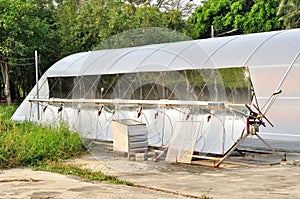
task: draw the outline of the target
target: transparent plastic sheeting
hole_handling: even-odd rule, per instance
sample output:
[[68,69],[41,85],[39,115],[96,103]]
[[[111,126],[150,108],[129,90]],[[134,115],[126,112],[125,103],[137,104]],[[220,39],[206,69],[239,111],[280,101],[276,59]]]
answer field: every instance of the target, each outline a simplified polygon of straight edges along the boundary
[[[65,107],[63,111],[59,113],[57,111],[59,107],[50,105],[42,114],[41,118],[41,122],[44,123],[56,125],[63,121],[68,123],[71,129],[81,133],[82,138],[87,138],[101,140],[112,140],[112,134],[113,134],[111,126],[112,119],[122,120],[123,119],[133,119],[146,124],[148,131],[148,142],[150,146],[168,146],[172,138],[178,141],[183,140],[187,136],[195,135],[190,143],[186,140],[186,144],[191,144],[194,148],[191,150],[206,153],[223,154],[229,150],[232,146],[240,137],[245,125],[245,119],[237,114],[230,114],[226,115],[224,111],[213,116],[209,114],[190,114],[189,119],[187,119],[187,113],[191,110],[182,108],[178,110],[158,107],[154,108],[153,106],[148,110],[145,106],[141,117],[137,119],[137,111],[128,111],[116,110],[115,115],[105,110],[98,117],[97,110],[88,110],[82,109],[79,114],[75,107]],[[187,122],[198,126],[193,133],[184,128]],[[175,126],[178,122],[185,125],[181,127],[181,131],[174,135]],[[188,131],[193,134],[191,135],[187,135]],[[176,128],[180,128],[178,123]]]
[[194,151],[195,145],[197,141],[199,130],[201,127],[201,121],[191,121],[193,122],[187,121],[179,121],[181,122],[176,122],[172,138],[170,140],[166,157],[166,161],[170,162],[174,162],[191,163],[192,158]]
[[[146,124],[148,131],[148,143],[152,146],[169,146],[171,139],[179,141],[192,133],[195,137],[190,141],[193,147],[188,149],[204,153],[225,154],[242,135],[245,125],[245,116],[240,112],[247,113],[245,106],[237,106],[237,103],[244,104],[250,104],[251,98],[251,85],[247,67],[240,68],[192,70],[187,70],[156,72],[145,72],[96,76],[66,77],[49,77],[48,82],[51,89],[49,93],[51,98],[74,100],[74,103],[64,103],[63,109],[59,103],[53,105],[46,103],[40,104],[42,110],[40,122],[55,125],[66,122],[72,130],[79,132],[83,138],[102,140],[112,140],[112,129],[111,124],[112,120],[133,119]],[[157,104],[140,105],[136,104],[121,104],[113,103],[109,104],[81,103],[76,103],[76,99],[114,99],[152,101],[157,100]],[[185,126],[189,123],[192,127],[194,123],[198,125],[194,132],[188,132]],[[158,101],[162,99],[179,102],[169,106]],[[184,105],[183,102],[203,102],[203,105]],[[226,103],[231,104],[231,109],[223,105],[226,97]],[[175,125],[182,130],[175,134]],[[36,118],[36,112],[32,112],[31,119]],[[228,79],[228,74],[237,74]],[[181,129],[178,124],[184,125]],[[221,78],[226,76],[227,79]]]
[[[279,88],[283,91],[277,99],[266,115],[275,124],[274,128],[268,127],[260,129],[263,136],[279,140],[286,139],[300,140],[299,121],[297,120],[300,116],[300,99],[298,82],[300,62],[299,54],[300,50],[300,29],[289,30],[216,38],[193,41],[181,42],[111,50],[106,50],[87,52],[71,55],[57,62],[42,76],[39,82],[39,98],[46,99],[51,97],[51,88],[48,81],[52,78],[55,82],[58,77],[69,77],[78,82],[81,77],[91,77],[90,87],[94,87],[93,82],[102,81],[100,76],[107,75],[146,72],[178,71],[204,69],[217,69],[247,66],[249,70],[251,81],[261,107],[269,96]],[[234,143],[225,140],[236,140],[237,135],[233,132],[241,132],[245,123],[236,112],[227,114],[228,110],[224,110],[225,114],[218,114],[219,117],[212,117],[209,122],[220,123],[207,126],[207,114],[194,114],[194,120],[201,121],[203,136],[212,131],[209,136],[199,140],[195,148],[205,151],[215,151],[222,153]],[[67,117],[74,129],[80,128],[92,137],[111,139],[109,123],[112,118],[110,106],[98,117],[94,106],[93,110],[83,109],[78,116],[77,103],[65,108],[58,118],[57,105],[50,105],[46,112],[50,112],[52,106],[54,119],[48,118],[44,114],[40,117],[50,122]],[[143,109],[143,117],[138,118],[149,124],[149,135],[150,143],[165,144],[170,137],[175,124],[166,122],[165,127],[159,126],[162,120],[156,120],[153,115],[156,109]],[[37,103],[29,103],[29,99],[36,98],[36,86],[20,106],[13,116],[13,120],[23,121],[29,118],[33,121],[37,121]],[[165,115],[163,121],[168,121],[168,117],[178,117],[185,117],[186,113],[168,108],[156,107],[159,111],[158,117]],[[218,94],[214,93],[214,86],[208,87],[210,91],[210,101],[227,100],[229,93],[224,87],[215,90]],[[81,84],[77,84],[77,89],[86,94]],[[127,114],[136,119],[136,110]],[[164,136],[157,134],[158,129],[164,129]],[[203,143],[209,143],[213,144],[208,148],[203,147]],[[217,142],[222,144],[216,144],[218,149],[212,146]],[[101,95],[101,88],[96,90]],[[214,136],[223,137],[216,140]],[[208,79],[209,75],[203,75]],[[61,95],[67,97],[67,93]],[[89,117],[94,118],[90,122]],[[77,124],[77,120],[83,121]],[[217,80],[218,75],[213,78]],[[70,93],[73,88],[69,88]],[[82,95],[77,93],[77,97]]]

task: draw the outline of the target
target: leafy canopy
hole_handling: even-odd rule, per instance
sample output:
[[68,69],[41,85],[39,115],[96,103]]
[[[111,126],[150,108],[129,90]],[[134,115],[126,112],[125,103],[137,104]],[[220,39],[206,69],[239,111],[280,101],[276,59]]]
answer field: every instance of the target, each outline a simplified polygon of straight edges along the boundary
[[57,30],[61,39],[61,49],[64,56],[76,52],[85,51],[93,49],[101,43],[111,36],[128,30],[149,27],[163,27],[182,32],[185,28],[185,21],[182,19],[181,12],[177,10],[171,10],[167,12],[161,12],[157,6],[151,6],[147,3],[140,4],[139,6],[135,6],[135,3],[125,3],[121,1],[108,1],[91,0],[83,2],[78,2],[71,0],[66,0],[64,4],[60,5],[57,10],[57,14],[55,19]]
[[300,26],[300,1],[298,0],[281,0],[280,4],[278,8],[277,14],[280,18],[279,19],[282,23],[282,25],[284,29],[299,28]]
[[198,7],[195,12],[188,20],[190,28],[188,31],[190,36],[195,39],[201,38],[205,38],[210,37],[211,29],[212,24],[215,31],[215,35],[218,36],[258,32],[262,32],[267,31],[276,30],[280,28],[280,23],[276,14],[276,10],[279,4],[279,0],[213,0],[209,0],[204,2],[204,4]]

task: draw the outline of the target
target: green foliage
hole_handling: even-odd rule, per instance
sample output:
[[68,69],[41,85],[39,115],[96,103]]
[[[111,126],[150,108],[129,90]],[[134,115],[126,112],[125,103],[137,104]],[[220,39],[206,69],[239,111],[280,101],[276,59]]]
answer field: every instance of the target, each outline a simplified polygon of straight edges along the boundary
[[[72,157],[80,154],[83,149],[83,145],[78,134],[70,132],[67,128],[62,125],[61,127],[56,129],[52,128],[48,128],[28,122],[20,123],[16,123],[1,117],[0,120],[0,168],[7,168],[21,166],[35,165],[40,162],[48,160],[56,161]],[[7,108],[1,106],[1,109],[7,109]]]
[[146,3],[136,6],[133,4],[128,4],[121,1],[106,1],[92,0],[82,3],[70,0],[67,0],[64,4],[58,7],[56,14],[56,27],[61,39],[61,45],[62,55],[66,55],[81,51],[87,51],[93,49],[113,35],[132,29],[152,27],[161,27],[183,32],[185,28],[185,22],[181,17],[181,13],[176,10],[171,10],[167,12],[161,12],[156,6],[150,6]]
[[189,32],[188,30],[190,36],[195,39],[198,38],[205,38],[210,37],[211,25],[213,25],[215,32],[215,36],[219,36],[235,34],[249,33],[267,31],[280,29],[280,23],[276,14],[276,10],[279,4],[279,0],[212,0],[208,0],[201,6],[197,8],[195,12],[188,20],[190,27]]
[[250,11],[246,14],[245,19],[242,25],[243,31],[245,33],[264,32],[272,30],[276,30],[280,29],[281,25],[279,19],[276,15],[276,10],[278,6],[279,2],[278,0],[257,0],[255,4],[252,7]]
[[68,175],[73,175],[81,177],[91,181],[106,181],[115,184],[121,184],[131,186],[133,186],[133,183],[127,181],[119,180],[117,177],[109,175],[105,175],[105,174],[99,171],[96,172],[89,169],[84,169],[78,166],[69,164],[65,164],[58,162],[54,162],[48,161],[43,164],[38,165],[34,167],[34,169],[39,170],[54,172],[63,174]]
[[[0,105],[0,119],[5,120],[9,120],[15,111],[18,107],[18,105],[8,105],[10,106],[4,105]],[[0,128],[1,130],[1,125]]]
[[41,68],[43,72],[49,64],[53,64],[53,60],[49,61],[52,57],[53,59],[55,39],[54,31],[51,26],[51,14],[48,9],[43,9],[33,0],[24,1],[22,0],[0,0],[0,62],[8,64],[8,70],[2,73],[8,73],[10,80],[13,84],[13,85],[20,86],[25,93],[29,92],[35,83],[34,66],[34,50],[38,50],[43,55],[43,64]]
[[18,58],[18,56],[25,56],[33,53],[35,49],[40,49],[40,47],[46,47],[42,44],[44,44],[45,40],[49,34],[49,25],[46,19],[43,19],[40,13],[39,7],[31,0],[27,1],[17,0],[0,0],[0,28],[1,32],[0,39],[0,53],[2,60],[7,61],[11,58]]
[[225,88],[249,88],[251,83],[250,77],[247,68],[243,67],[238,67],[240,68],[224,68],[219,69],[219,72],[222,78],[223,83]]
[[196,9],[195,13],[189,18],[189,23],[191,27],[189,31],[190,32],[190,36],[195,39],[198,38],[205,38],[210,37],[210,28],[213,24],[216,31],[216,33],[221,32],[227,31],[228,28],[232,30],[232,14],[230,14],[231,4],[233,4],[233,0],[210,0],[205,2],[204,3],[204,4]]
[[278,19],[282,22],[282,25],[284,29],[299,28],[300,26],[300,1],[298,0],[281,0],[280,4],[277,11],[277,15],[281,18]]

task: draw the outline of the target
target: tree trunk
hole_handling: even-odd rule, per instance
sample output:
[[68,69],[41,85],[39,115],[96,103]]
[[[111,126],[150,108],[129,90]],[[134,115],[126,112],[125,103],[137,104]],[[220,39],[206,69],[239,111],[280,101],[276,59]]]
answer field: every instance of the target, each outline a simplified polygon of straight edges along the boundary
[[1,65],[1,70],[3,78],[4,88],[4,94],[8,105],[9,103],[9,106],[12,102],[11,103],[10,87],[9,81],[8,68],[8,64],[6,62],[2,62],[0,65]]

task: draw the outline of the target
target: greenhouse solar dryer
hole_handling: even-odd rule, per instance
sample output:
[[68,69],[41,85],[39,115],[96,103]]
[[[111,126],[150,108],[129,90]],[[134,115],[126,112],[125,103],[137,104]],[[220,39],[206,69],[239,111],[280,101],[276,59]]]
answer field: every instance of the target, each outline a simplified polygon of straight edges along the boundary
[[[117,49],[109,49],[77,53],[64,58],[50,67],[40,79],[38,83],[39,93],[34,87],[12,117],[13,120],[22,121],[28,120],[49,125],[67,123],[70,129],[79,133],[83,138],[100,141],[111,142],[115,150],[120,139],[128,145],[126,150],[130,153],[130,139],[142,140],[139,146],[147,150],[138,150],[137,153],[146,153],[151,148],[160,148],[157,157],[147,159],[164,159],[170,162],[178,162],[191,163],[193,158],[213,159],[217,167],[249,136],[255,137],[275,153],[266,140],[272,139],[276,141],[287,140],[300,141],[299,123],[300,111],[300,92],[298,80],[300,73],[300,29],[287,30],[189,41],[175,42]],[[133,121],[142,125],[144,130],[125,130],[129,134],[122,139],[122,133],[115,138],[116,131],[113,127],[113,121]],[[143,133],[131,138],[132,131],[143,131]],[[142,143],[147,144],[147,148]]]

